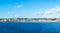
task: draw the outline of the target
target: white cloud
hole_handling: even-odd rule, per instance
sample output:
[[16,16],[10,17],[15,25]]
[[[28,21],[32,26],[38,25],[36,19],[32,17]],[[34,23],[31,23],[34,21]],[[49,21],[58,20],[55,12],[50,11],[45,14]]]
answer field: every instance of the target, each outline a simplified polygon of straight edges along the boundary
[[16,3],[16,6],[14,7],[19,8],[23,7],[23,4]]
[[60,8],[53,8],[49,10],[45,12],[43,13],[45,14],[54,14],[60,12]]
[[[34,17],[38,17],[38,18],[60,18],[60,7],[52,8],[51,9],[43,12],[36,12],[33,14],[34,15]],[[33,17],[33,16],[32,17]]]
[[22,6],[24,5],[20,4],[15,7],[19,8],[24,7]]

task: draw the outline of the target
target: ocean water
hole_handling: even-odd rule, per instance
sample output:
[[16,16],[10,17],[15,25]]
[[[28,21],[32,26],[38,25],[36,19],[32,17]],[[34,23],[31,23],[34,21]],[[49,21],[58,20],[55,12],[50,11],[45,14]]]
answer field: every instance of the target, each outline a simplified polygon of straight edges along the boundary
[[60,22],[0,22],[0,33],[60,33]]

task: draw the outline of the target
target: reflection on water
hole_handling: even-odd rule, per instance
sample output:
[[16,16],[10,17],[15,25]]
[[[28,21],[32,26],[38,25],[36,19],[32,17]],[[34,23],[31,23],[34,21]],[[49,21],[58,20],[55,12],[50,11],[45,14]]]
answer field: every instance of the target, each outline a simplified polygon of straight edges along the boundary
[[56,23],[50,22],[37,22],[39,23],[32,22],[26,23],[28,22],[4,22],[6,23],[1,22],[0,25],[0,33],[60,33],[60,23],[54,22]]

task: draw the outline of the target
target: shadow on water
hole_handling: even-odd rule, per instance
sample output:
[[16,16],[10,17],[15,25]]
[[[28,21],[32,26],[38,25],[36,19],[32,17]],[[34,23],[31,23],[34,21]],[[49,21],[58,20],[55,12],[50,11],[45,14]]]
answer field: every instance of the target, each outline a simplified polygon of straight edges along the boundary
[[1,22],[0,25],[0,33],[60,33],[60,23],[54,23],[50,22],[52,23],[43,22],[33,23],[35,22],[31,23],[33,22],[29,23],[23,22],[7,22],[5,23]]

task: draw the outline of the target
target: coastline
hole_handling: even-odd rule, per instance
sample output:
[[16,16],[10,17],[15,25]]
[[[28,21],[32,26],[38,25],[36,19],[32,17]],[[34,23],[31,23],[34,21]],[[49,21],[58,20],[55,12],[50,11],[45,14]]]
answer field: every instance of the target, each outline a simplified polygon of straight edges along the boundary
[[59,22],[60,20],[60,18],[0,18],[0,22]]

